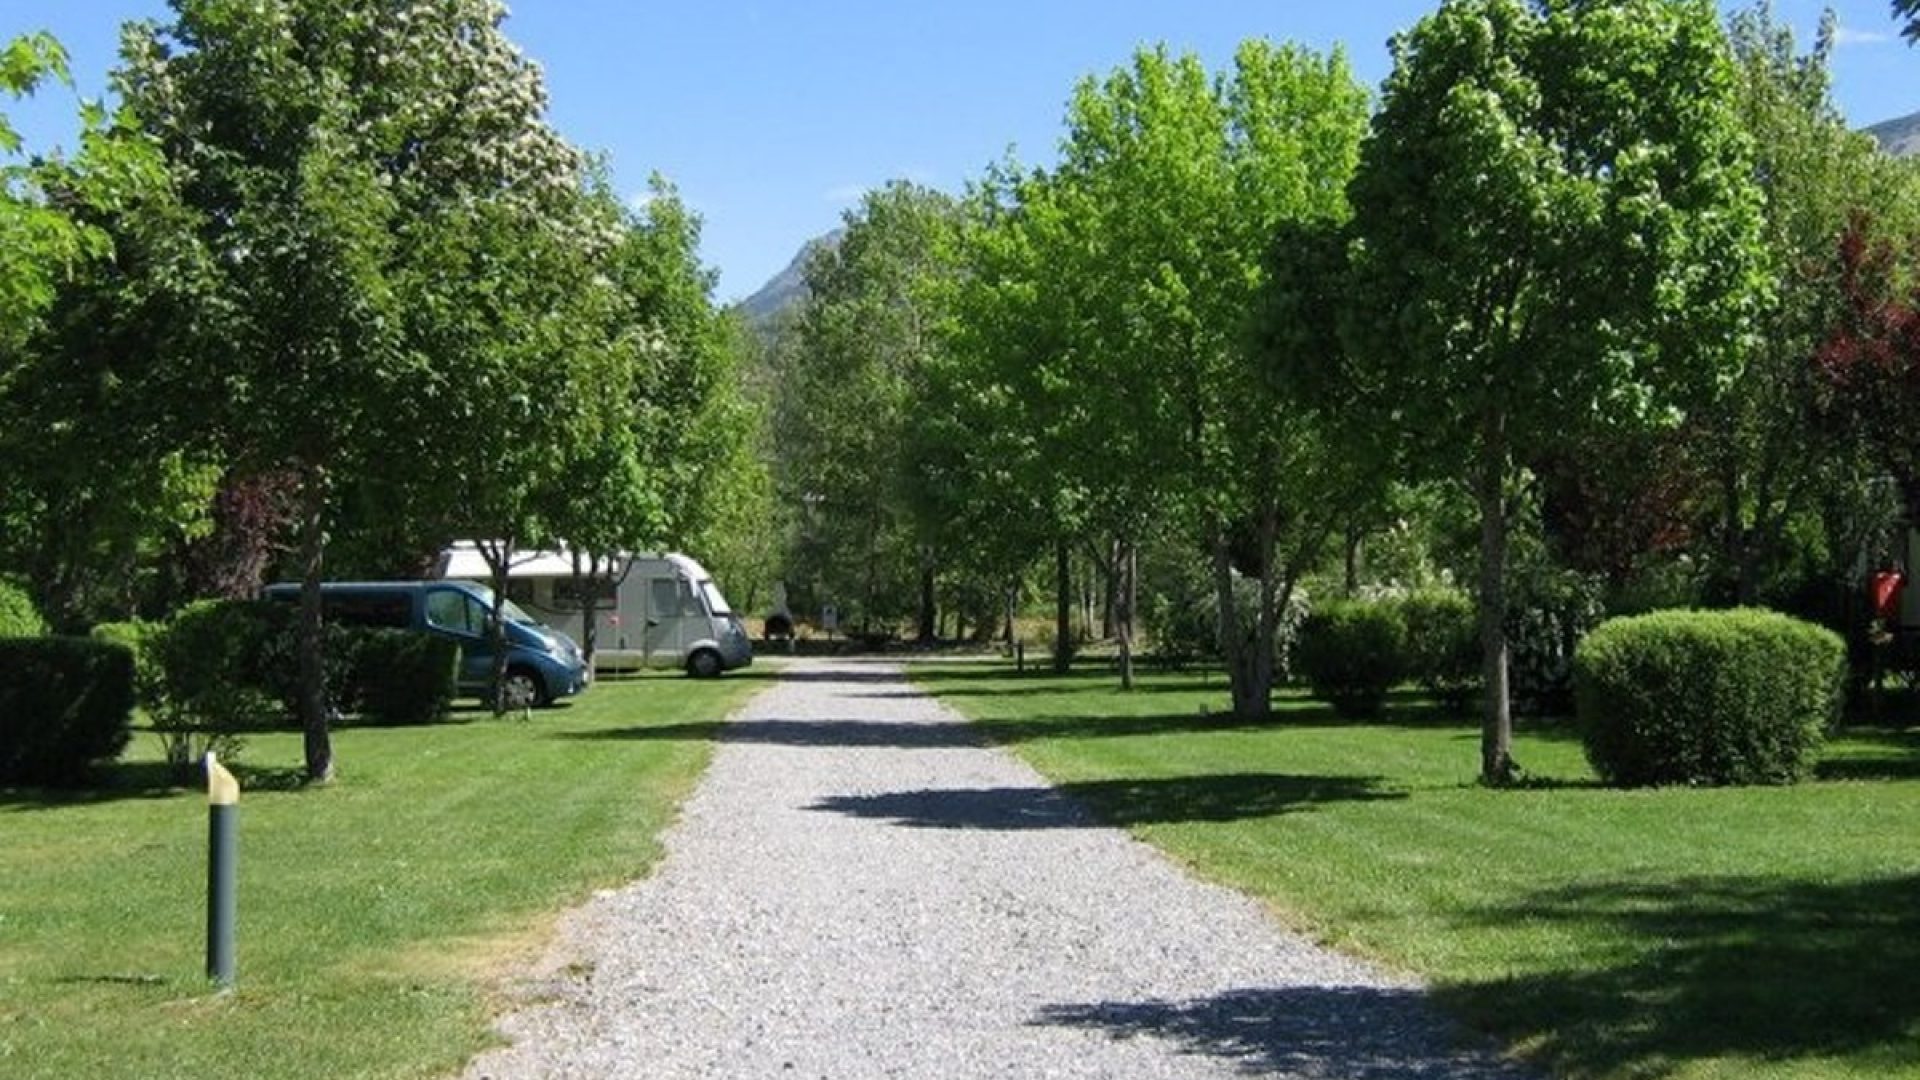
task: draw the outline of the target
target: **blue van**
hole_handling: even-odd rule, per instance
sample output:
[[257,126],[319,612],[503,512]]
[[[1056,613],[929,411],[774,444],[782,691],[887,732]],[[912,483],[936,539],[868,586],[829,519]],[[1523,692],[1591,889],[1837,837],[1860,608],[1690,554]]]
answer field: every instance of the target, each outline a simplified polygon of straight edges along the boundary
[[[454,581],[400,581],[396,582],[330,582],[321,584],[324,619],[329,623],[420,631],[452,639],[462,647],[459,689],[463,694],[487,696],[494,661],[488,627],[494,594],[484,585]],[[556,699],[582,692],[592,679],[578,646],[563,633],[538,623],[510,600],[503,605],[507,649],[506,694],[510,707],[550,705]],[[267,586],[263,595],[274,602],[299,603],[300,585],[284,583]]]

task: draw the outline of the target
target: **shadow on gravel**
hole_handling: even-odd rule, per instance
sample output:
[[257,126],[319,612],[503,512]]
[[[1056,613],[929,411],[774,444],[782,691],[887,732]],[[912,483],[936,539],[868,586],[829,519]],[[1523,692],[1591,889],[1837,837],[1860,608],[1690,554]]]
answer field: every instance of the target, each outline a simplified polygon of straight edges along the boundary
[[925,723],[856,719],[780,719],[699,722],[565,733],[559,738],[654,741],[699,739],[805,747],[892,747],[904,749],[974,748],[1046,738],[1107,738],[1259,729],[1225,714],[1172,713],[1156,715],[1113,717],[1050,717],[978,723],[959,722]]
[[965,723],[919,723],[834,719],[770,719],[700,722],[591,731],[558,733],[557,738],[616,741],[669,741],[703,739],[725,742],[818,748],[975,749],[989,745],[980,731]]
[[1150,1036],[1174,1041],[1191,1054],[1233,1061],[1247,1075],[1322,1076],[1366,1080],[1519,1080],[1532,1074],[1508,1062],[1465,1054],[1449,1044],[1450,1033],[1417,991],[1349,986],[1242,990],[1190,1001],[1109,1002],[1051,1006],[1030,1023],[1105,1031],[1116,1039]]
[[1206,821],[1221,822],[1265,817],[1306,810],[1323,803],[1405,799],[1406,792],[1379,788],[1379,778],[1307,776],[1276,774],[1231,774],[1143,780],[1112,780],[1062,784],[1055,788],[934,789],[870,795],[832,796],[813,805],[811,809],[885,821],[912,828],[1004,830],[1063,829]]

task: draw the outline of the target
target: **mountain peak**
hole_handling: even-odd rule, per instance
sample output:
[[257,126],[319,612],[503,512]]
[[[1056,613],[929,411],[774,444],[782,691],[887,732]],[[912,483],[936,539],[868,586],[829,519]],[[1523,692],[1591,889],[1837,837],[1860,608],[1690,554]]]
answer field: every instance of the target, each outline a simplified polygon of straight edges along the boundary
[[779,315],[800,303],[806,296],[805,268],[816,250],[837,248],[845,232],[844,228],[836,228],[830,232],[806,242],[786,267],[756,291],[737,304],[749,324],[759,329],[770,325]]

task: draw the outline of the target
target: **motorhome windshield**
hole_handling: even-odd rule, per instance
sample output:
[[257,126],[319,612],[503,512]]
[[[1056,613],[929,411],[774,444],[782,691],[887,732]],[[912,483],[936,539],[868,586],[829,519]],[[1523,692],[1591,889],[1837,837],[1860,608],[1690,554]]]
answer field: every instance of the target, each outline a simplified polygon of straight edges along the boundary
[[699,583],[699,587],[711,614],[715,616],[726,616],[731,614],[730,606],[718,588],[712,580],[704,580]]

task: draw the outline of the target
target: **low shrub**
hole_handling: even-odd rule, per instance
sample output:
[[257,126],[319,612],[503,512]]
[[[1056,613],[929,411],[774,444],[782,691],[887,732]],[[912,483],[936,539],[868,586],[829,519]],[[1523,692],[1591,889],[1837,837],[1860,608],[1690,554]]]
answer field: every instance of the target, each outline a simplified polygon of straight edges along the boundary
[[0,735],[0,782],[62,786],[81,782],[92,763],[117,756],[129,741],[134,694],[134,666],[132,652],[119,645],[80,637],[0,638]]
[[351,652],[348,708],[359,713],[362,722],[379,725],[414,725],[440,722],[448,718],[457,687],[461,654],[460,645],[449,639],[406,630],[356,629],[345,639]]
[[236,732],[268,726],[283,719],[287,713],[283,688],[288,681],[277,675],[280,639],[288,628],[289,616],[279,606],[257,601],[209,600],[191,603],[174,614],[152,642],[165,708],[164,722],[177,731],[191,731],[203,738],[230,736]]
[[1450,590],[1433,589],[1411,593],[1399,602],[1406,629],[1406,655],[1408,672],[1448,710],[1456,713],[1466,711],[1481,684],[1482,653],[1474,604],[1467,596]]
[[12,582],[0,578],[0,638],[31,638],[43,636],[47,633],[47,626],[26,590]]
[[[1156,661],[1176,670],[1192,663],[1218,661],[1226,654],[1221,632],[1219,591],[1211,569],[1203,562],[1180,559],[1151,567],[1153,574],[1141,590],[1140,612]],[[1304,590],[1297,587],[1277,620],[1274,638],[1275,670],[1282,682],[1290,678],[1295,665],[1294,650],[1310,604]],[[1240,640],[1250,643],[1255,639],[1260,590],[1260,581],[1236,575],[1233,587]]]
[[133,657],[135,700],[161,744],[163,757],[179,783],[197,782],[205,754],[211,751],[226,760],[238,759],[245,742],[232,728],[213,723],[178,706],[168,694],[169,681],[161,659],[163,652],[160,642],[169,629],[169,623],[138,621],[97,624],[90,634],[96,640],[112,642],[128,649]]
[[1618,786],[1681,784],[1718,785],[1791,783],[1806,776],[1826,732],[1838,719],[1845,673],[1845,645],[1833,632],[1774,612],[1749,609],[1717,612],[1671,611],[1608,621],[1583,640],[1575,659],[1576,706],[1590,763],[1605,781]]
[[1388,690],[1406,676],[1406,627],[1399,604],[1341,600],[1324,604],[1305,619],[1296,651],[1297,661],[1313,695],[1330,703],[1338,714],[1352,718],[1376,716],[1382,709]]

